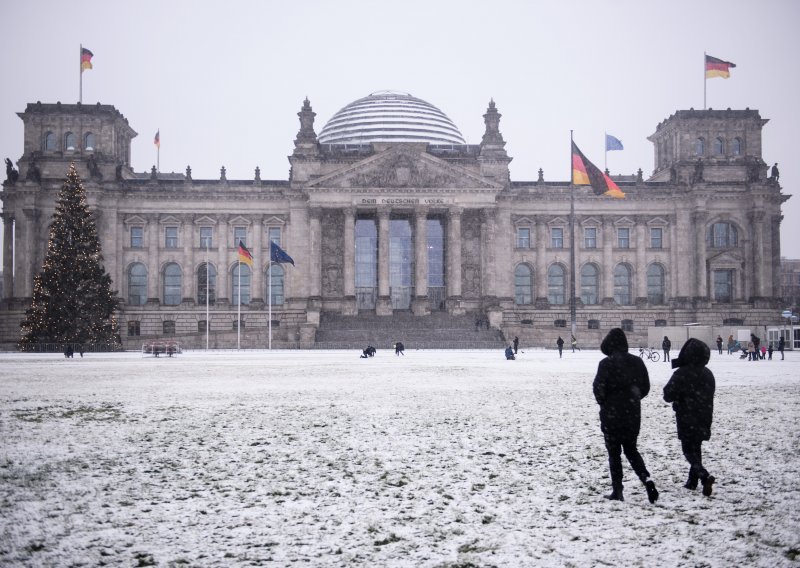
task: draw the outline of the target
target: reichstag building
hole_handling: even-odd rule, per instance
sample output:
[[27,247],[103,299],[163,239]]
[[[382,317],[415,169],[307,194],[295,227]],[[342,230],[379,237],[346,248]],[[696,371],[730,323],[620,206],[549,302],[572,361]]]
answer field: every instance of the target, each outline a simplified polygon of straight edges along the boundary
[[[498,108],[491,101],[483,116],[486,130],[478,144],[465,142],[457,126],[437,106],[405,93],[377,92],[344,106],[319,130],[309,100],[302,102],[288,180],[265,180],[256,168],[252,179],[228,179],[223,167],[219,179],[194,179],[188,166],[185,174],[137,173],[131,169],[131,140],[138,134],[114,106],[31,103],[19,115],[24,124],[23,153],[15,163],[9,161],[2,193],[4,226],[3,301],[0,310],[0,342],[9,347],[19,340],[19,324],[31,299],[33,279],[44,259],[55,199],[71,162],[76,164],[97,220],[106,267],[123,302],[119,315],[121,341],[129,349],[158,338],[171,337],[190,347],[267,347],[270,337],[273,347],[384,347],[399,339],[408,347],[501,346],[517,335],[523,344],[552,346],[557,336],[570,337],[572,288],[577,335],[582,345],[596,346],[611,327],[624,327],[634,344],[646,340],[648,328],[696,323],[707,325],[762,325],[773,321],[781,309],[779,279],[781,203],[788,199],[762,159],[763,119],[757,110],[679,110],[657,125],[653,134],[654,168],[651,175],[614,176],[626,198],[613,199],[563,180],[511,180]],[[270,264],[269,241],[275,241],[293,257],[296,265]],[[237,262],[240,240],[252,253],[253,267]]]

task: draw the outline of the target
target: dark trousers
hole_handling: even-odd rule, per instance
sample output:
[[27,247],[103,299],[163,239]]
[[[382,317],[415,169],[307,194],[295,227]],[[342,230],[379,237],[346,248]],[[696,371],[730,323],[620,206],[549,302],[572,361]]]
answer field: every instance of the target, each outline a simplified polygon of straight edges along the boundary
[[668,349],[664,349],[664,358],[665,362],[669,362],[670,360],[670,353],[669,355],[670,350]]
[[687,485],[696,486],[697,482],[708,477],[708,473],[702,464],[702,440],[681,440],[681,444],[683,453],[690,465],[689,476],[688,475]]
[[637,439],[624,440],[610,439],[606,437],[605,442],[609,458],[609,464],[612,487],[614,491],[621,491],[623,486],[622,482],[623,476],[621,454],[623,451],[632,468],[643,484],[650,476],[643,459],[637,448]]

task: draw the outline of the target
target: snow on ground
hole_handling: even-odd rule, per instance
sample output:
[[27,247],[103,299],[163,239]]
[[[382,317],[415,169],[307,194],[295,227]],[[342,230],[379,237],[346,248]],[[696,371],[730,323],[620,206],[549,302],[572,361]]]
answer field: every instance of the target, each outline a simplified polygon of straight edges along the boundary
[[717,390],[713,436],[704,446],[706,467],[718,478],[712,498],[682,488],[688,468],[676,437],[673,412],[660,393],[670,374],[669,364],[648,362],[653,390],[644,401],[640,449],[662,495],[656,506],[648,503],[643,488],[625,462],[625,503],[608,502],[602,496],[610,491],[607,461],[590,384],[601,356],[598,351],[566,352],[560,361],[555,351],[527,350],[515,361],[505,361],[501,351],[407,351],[403,358],[384,350],[366,361],[355,351],[189,352],[173,358],[142,357],[139,353],[91,354],[68,361],[58,355],[0,354],[0,565],[55,566],[246,566],[251,565],[483,567],[494,566],[795,566],[800,558],[800,353],[787,353],[785,361],[746,362],[733,355],[711,355]]

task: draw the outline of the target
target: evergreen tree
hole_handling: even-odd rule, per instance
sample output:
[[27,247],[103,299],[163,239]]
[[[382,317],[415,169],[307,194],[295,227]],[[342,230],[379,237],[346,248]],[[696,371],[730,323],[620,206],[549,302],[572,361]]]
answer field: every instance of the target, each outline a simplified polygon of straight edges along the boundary
[[102,263],[103,259],[94,219],[87,204],[85,191],[74,164],[70,164],[68,173],[58,197],[49,236],[48,248],[41,271],[35,278],[32,303],[21,326],[22,335],[20,350],[33,350],[36,343],[99,343],[116,346],[117,326],[115,314],[120,302],[116,291],[111,291],[111,280]]

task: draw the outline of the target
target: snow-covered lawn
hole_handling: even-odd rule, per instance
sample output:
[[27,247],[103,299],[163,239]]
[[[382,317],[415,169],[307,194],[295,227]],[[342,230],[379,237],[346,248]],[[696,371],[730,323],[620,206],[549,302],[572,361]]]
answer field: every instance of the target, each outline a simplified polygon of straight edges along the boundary
[[717,389],[713,436],[704,446],[706,467],[718,478],[712,498],[682,488],[688,468],[676,437],[673,412],[660,395],[671,373],[668,364],[648,362],[653,390],[644,401],[640,448],[662,496],[653,506],[625,462],[625,503],[609,502],[602,496],[610,491],[607,460],[590,385],[601,353],[589,350],[559,358],[555,351],[525,350],[516,361],[505,361],[501,351],[407,351],[403,358],[384,350],[366,361],[355,351],[189,352],[173,358],[145,358],[136,353],[92,354],[70,360],[58,355],[0,354],[0,565],[65,566],[213,566],[246,565],[486,567],[491,566],[796,566],[800,556],[800,353],[787,353],[785,361],[746,362],[734,356],[711,354]]

